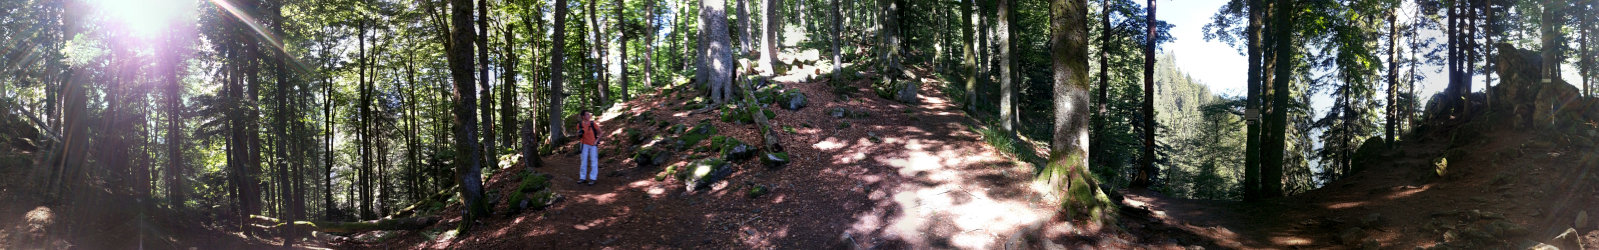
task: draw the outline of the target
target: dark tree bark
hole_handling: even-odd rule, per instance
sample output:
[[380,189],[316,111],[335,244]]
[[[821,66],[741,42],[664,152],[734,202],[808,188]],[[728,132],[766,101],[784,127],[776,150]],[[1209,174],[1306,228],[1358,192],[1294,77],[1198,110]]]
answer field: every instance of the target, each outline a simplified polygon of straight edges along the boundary
[[1104,139],[1105,127],[1109,113],[1108,108],[1109,50],[1112,45],[1110,42],[1114,27],[1109,18],[1111,14],[1110,3],[1102,1],[1101,5],[1102,9],[1100,19],[1101,27],[1100,44],[1098,57],[1100,68],[1098,77],[1099,83],[1095,117],[1099,118],[1099,122],[1093,122],[1092,135],[1090,142],[1090,161],[1095,165],[1106,164],[1101,143]]
[[1396,49],[1397,33],[1396,16],[1391,11],[1387,17],[1387,21],[1389,25],[1389,33],[1388,60],[1389,72],[1388,77],[1387,110],[1385,126],[1384,141],[1391,146],[1394,141],[1395,127],[1396,116],[1394,116],[1397,109],[1396,101],[1398,100],[1396,91],[1398,74],[1397,73]]
[[490,65],[488,55],[489,48],[487,43],[489,35],[487,22],[489,18],[487,11],[489,7],[486,0],[478,0],[476,21],[477,35],[475,41],[477,54],[478,84],[481,89],[480,107],[483,151],[483,166],[496,167],[498,149],[496,143],[494,129],[492,97],[493,91],[489,78]]
[[974,49],[973,38],[974,34],[973,27],[975,24],[972,19],[973,5],[975,4],[973,0],[962,0],[961,7],[962,50],[963,55],[962,62],[962,73],[965,73],[964,83],[966,96],[965,108],[969,111],[976,111],[976,82],[977,74],[976,57]]
[[370,67],[366,46],[367,28],[365,20],[360,20],[358,26],[358,63],[360,67],[358,71],[359,111],[359,118],[358,135],[360,139],[360,166],[357,170],[357,181],[359,201],[359,216],[363,219],[375,219],[377,216],[372,206],[373,200],[370,183],[371,167],[372,163],[370,146],[374,144],[370,140],[370,105],[371,100],[367,73]]
[[1285,144],[1286,144],[1287,112],[1289,100],[1289,85],[1292,71],[1294,51],[1292,33],[1294,22],[1292,12],[1293,8],[1293,0],[1279,0],[1275,7],[1274,23],[1275,41],[1275,74],[1272,93],[1273,103],[1269,119],[1270,127],[1268,131],[1272,136],[1266,140],[1263,150],[1268,151],[1263,155],[1262,176],[1262,193],[1264,197],[1279,197],[1283,195],[1282,184]]
[[563,101],[566,95],[563,85],[565,80],[563,75],[564,59],[565,32],[567,17],[567,0],[555,0],[554,27],[550,49],[549,81],[550,87],[547,97],[550,103],[547,107],[549,128],[546,132],[550,134],[548,144],[557,145],[565,139],[562,116],[563,111]]
[[513,148],[519,141],[516,133],[519,131],[517,127],[518,119],[515,112],[517,108],[516,98],[517,94],[516,82],[518,73],[517,68],[519,61],[518,54],[515,50],[515,25],[507,22],[502,33],[504,40],[502,51],[502,79],[500,99],[500,106],[501,136],[500,143]]
[[1155,121],[1153,88],[1155,56],[1154,52],[1157,45],[1157,41],[1156,4],[1155,0],[1148,0],[1147,5],[1147,17],[1146,22],[1147,30],[1144,51],[1144,84],[1143,125],[1144,129],[1143,150],[1140,167],[1131,185],[1135,187],[1149,187],[1152,183],[1153,175],[1159,172],[1154,166],[1155,130],[1154,120]]
[[1261,109],[1261,89],[1264,73],[1262,65],[1264,45],[1262,41],[1262,30],[1265,20],[1264,16],[1267,11],[1264,0],[1249,0],[1249,25],[1246,29],[1248,56],[1248,66],[1246,106],[1246,142],[1243,189],[1244,197],[1248,201],[1259,197],[1260,185]]
[[467,211],[465,217],[461,222],[460,229],[467,229],[477,217],[487,216],[487,209],[482,199],[483,191],[480,162],[476,160],[482,157],[477,146],[475,110],[476,102],[472,58],[474,36],[472,20],[473,5],[471,0],[452,0],[452,36],[448,56],[452,81],[455,88],[452,98],[456,100],[454,107],[455,138],[455,148],[459,155],[464,156],[456,159],[456,180]]
[[[279,195],[279,203],[294,203],[292,185],[295,181],[289,178],[290,174],[290,168],[296,165],[290,158],[288,147],[290,143],[288,132],[291,113],[297,113],[292,110],[289,104],[288,93],[291,88],[288,78],[289,71],[285,66],[286,53],[282,54],[273,53],[269,55],[272,59],[276,82],[275,98],[278,105],[275,125],[277,144],[274,150],[278,158],[276,164]],[[268,12],[269,18],[273,24],[273,33],[279,37],[285,37],[282,9],[282,2],[276,2],[270,5]],[[296,228],[287,228],[282,231],[283,246],[292,246],[299,233]],[[279,213],[286,214],[289,221],[298,219],[294,213]],[[283,210],[294,210],[291,208]],[[289,207],[281,205],[279,207]]]
[[[167,172],[166,181],[168,192],[168,200],[170,208],[182,208],[187,197],[187,188],[182,177],[185,173],[186,165],[186,158],[183,154],[183,149],[186,142],[184,138],[185,133],[182,128],[184,106],[182,100],[182,85],[177,64],[179,60],[179,47],[169,40],[166,51],[162,57],[162,77],[165,82],[164,91],[165,103],[167,107],[167,122],[166,135],[168,164],[166,168]],[[175,39],[176,35],[169,35],[169,37]]]

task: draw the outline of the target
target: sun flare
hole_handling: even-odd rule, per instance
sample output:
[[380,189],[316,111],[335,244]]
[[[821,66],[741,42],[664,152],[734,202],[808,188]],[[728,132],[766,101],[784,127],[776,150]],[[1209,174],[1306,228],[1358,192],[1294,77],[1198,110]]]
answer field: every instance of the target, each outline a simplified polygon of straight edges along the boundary
[[117,29],[124,29],[137,37],[149,38],[166,31],[181,17],[187,15],[193,8],[194,1],[186,0],[92,0],[91,3],[105,13],[111,22],[112,28]]

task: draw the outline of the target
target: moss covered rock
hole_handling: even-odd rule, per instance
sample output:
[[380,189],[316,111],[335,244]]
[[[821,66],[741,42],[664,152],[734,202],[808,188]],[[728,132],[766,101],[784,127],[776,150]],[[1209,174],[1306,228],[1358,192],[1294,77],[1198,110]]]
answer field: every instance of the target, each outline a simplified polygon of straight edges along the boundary
[[528,210],[535,210],[542,209],[551,205],[559,200],[560,196],[553,191],[550,186],[551,175],[530,172],[526,172],[520,177],[521,182],[517,188],[508,196],[508,203],[510,206],[510,214],[516,214]]
[[789,155],[785,152],[772,152],[764,154],[761,158],[761,162],[765,165],[769,167],[777,167],[785,165],[790,162]]
[[724,178],[731,174],[732,170],[728,163],[724,160],[719,158],[710,158],[695,162],[678,171],[679,178],[685,182],[687,190],[691,192],[708,189],[711,184]]

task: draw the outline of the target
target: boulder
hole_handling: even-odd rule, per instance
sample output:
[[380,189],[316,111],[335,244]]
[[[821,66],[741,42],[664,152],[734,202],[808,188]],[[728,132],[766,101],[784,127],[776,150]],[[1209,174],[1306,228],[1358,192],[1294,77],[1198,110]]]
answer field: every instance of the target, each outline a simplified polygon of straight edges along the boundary
[[678,172],[680,179],[685,181],[687,191],[692,192],[709,188],[711,184],[724,178],[731,174],[732,170],[727,162],[718,158],[709,158],[691,164],[681,171]]
[[701,141],[710,137],[717,132],[717,128],[708,121],[702,121],[693,128],[685,132],[685,134],[678,139],[682,141],[681,142],[679,149],[696,145]]
[[521,184],[509,195],[510,214],[516,214],[522,211],[542,209],[560,200],[561,196],[555,193],[550,187],[551,175],[531,172],[527,172],[521,175]]
[[736,139],[729,137],[719,137],[712,140],[719,147],[720,153],[724,158],[730,161],[737,161],[753,157],[756,149],[752,146]]
[[1383,138],[1374,136],[1369,138],[1362,143],[1353,156],[1351,173],[1345,173],[1346,175],[1360,172],[1366,169],[1371,164],[1376,163],[1385,162],[1379,159],[1384,152],[1388,152],[1389,147]]
[[1548,82],[1544,82],[1540,73],[1544,66],[1538,53],[1534,51],[1519,49],[1509,44],[1502,43],[1494,45],[1500,53],[1496,53],[1496,70],[1501,76],[1502,83],[1493,87],[1493,110],[1511,113],[1513,124],[1522,129],[1546,128],[1555,125],[1570,125],[1578,123],[1584,115],[1578,90],[1560,79],[1552,79]]
[[790,162],[788,154],[784,152],[772,152],[764,154],[761,158],[763,164],[769,167],[777,167],[785,165]]
[[785,109],[792,110],[799,110],[807,105],[806,97],[804,94],[797,91],[788,91],[782,94],[781,103],[781,107]]
[[634,160],[638,167],[655,167],[660,166],[670,159],[671,155],[671,151],[658,149],[656,145],[652,145],[652,146],[641,148],[634,155]]

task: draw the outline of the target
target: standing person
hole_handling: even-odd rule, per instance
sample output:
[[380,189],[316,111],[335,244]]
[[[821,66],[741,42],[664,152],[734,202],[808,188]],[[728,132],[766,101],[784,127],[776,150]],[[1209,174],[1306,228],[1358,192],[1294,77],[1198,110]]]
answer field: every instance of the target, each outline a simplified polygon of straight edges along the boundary
[[577,183],[581,184],[594,185],[598,171],[597,148],[599,144],[598,136],[599,130],[597,126],[597,122],[593,121],[589,110],[581,110],[579,116],[579,126],[581,146],[579,179]]

